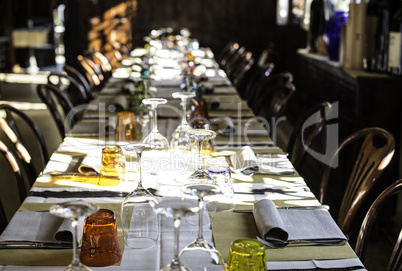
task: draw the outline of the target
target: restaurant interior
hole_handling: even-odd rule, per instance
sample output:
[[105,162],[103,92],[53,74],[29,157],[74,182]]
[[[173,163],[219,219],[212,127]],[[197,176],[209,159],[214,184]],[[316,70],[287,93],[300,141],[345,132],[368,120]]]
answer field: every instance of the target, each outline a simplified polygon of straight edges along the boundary
[[[367,270],[385,270],[393,251],[399,259],[399,268],[386,270],[401,270],[402,251],[393,249],[402,228],[402,203],[401,184],[396,182],[402,177],[401,145],[402,102],[402,77],[368,64],[370,48],[378,46],[373,40],[358,38],[349,32],[369,33],[372,25],[367,22],[366,9],[353,12],[348,1],[310,0],[195,0],[191,1],[175,0],[0,0],[0,120],[5,120],[12,129],[18,124],[17,139],[10,138],[5,124],[0,121],[0,148],[5,155],[0,155],[0,223],[0,233],[4,230],[27,196],[34,182],[67,135],[62,121],[61,128],[46,99],[51,93],[40,94],[40,85],[51,85],[66,96],[71,106],[90,104],[108,85],[137,48],[149,50],[154,39],[161,39],[167,48],[172,48],[179,43],[179,36],[187,38],[196,46],[210,49],[219,67],[226,75],[242,100],[254,114],[266,120],[264,127],[273,141],[288,157],[315,197],[322,203],[330,207],[329,212],[342,230],[346,229],[350,246],[355,251],[363,221],[375,200],[394,184],[396,191],[389,191],[370,233],[365,259],[361,259]],[[43,137],[46,153],[42,153],[37,139],[24,124],[24,119],[19,116],[9,119],[10,110],[7,105],[23,112],[35,123]],[[371,0],[368,2],[387,3],[390,23],[395,18],[402,24],[402,11],[398,0]],[[22,172],[25,196],[14,180],[15,170],[8,165],[9,152],[13,155]],[[344,212],[354,212],[355,220],[347,226],[336,220]],[[16,142],[25,146],[32,158],[31,162],[25,162]],[[331,156],[339,146],[345,147],[337,158],[337,166],[331,167]],[[385,137],[376,141],[364,133],[368,127]],[[324,180],[332,171],[325,200],[322,193]],[[352,208],[360,197],[364,197],[356,211]],[[357,133],[358,143],[348,145]],[[59,101],[55,107],[58,111],[65,106]],[[345,197],[350,204],[345,209],[342,201]],[[66,119],[69,112],[63,112],[62,119]],[[0,259],[0,268],[7,265]],[[58,81],[52,83],[51,73]],[[77,116],[76,124],[82,120]],[[353,3],[360,8],[363,4]],[[3,142],[7,151],[3,151]]]

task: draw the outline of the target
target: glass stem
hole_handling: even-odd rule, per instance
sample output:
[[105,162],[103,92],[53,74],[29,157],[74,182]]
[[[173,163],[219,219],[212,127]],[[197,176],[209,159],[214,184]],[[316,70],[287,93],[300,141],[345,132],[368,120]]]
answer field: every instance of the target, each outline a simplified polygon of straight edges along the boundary
[[137,154],[138,165],[139,179],[138,188],[142,188],[142,177],[141,162],[141,158],[142,154],[143,153],[139,152]]
[[199,161],[198,170],[202,170],[202,147],[203,141],[201,140],[199,140]]
[[188,100],[184,99],[182,101],[182,117],[181,124],[183,125],[187,125],[187,114],[186,105],[187,101]]
[[174,237],[174,256],[173,261],[175,264],[179,264],[179,231],[181,222],[181,218],[180,217],[176,217],[174,220],[174,230],[175,228]]
[[78,254],[78,244],[77,235],[78,219],[74,217],[70,219],[72,219],[72,227],[73,247],[73,254],[72,265],[75,266],[79,266],[80,264],[80,262]]
[[157,122],[157,109],[154,105],[152,108],[152,133],[158,133]]
[[203,198],[199,198],[199,219],[198,236],[198,240],[203,240],[203,212],[204,202]]

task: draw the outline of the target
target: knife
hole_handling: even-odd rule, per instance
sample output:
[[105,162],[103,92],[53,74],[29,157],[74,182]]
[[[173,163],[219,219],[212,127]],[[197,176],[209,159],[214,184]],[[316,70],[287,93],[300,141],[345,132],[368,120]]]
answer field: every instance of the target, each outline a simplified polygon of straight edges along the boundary
[[41,242],[21,241],[1,241],[0,244],[0,248],[7,249],[14,249],[12,248],[19,249],[28,249],[32,248],[45,249],[61,249],[72,248],[73,244],[72,243],[60,242]]
[[[327,205],[319,205],[315,206],[290,206],[280,207],[276,209],[292,209],[309,210],[319,209],[324,210],[329,210],[330,207]],[[242,210],[235,210],[232,212],[241,213],[253,213],[253,210],[251,209],[244,209]]]
[[30,191],[28,195],[29,196],[33,196],[46,198],[50,197],[67,198],[75,198],[73,197],[81,198],[102,197],[125,197],[129,194],[126,192],[104,191]]

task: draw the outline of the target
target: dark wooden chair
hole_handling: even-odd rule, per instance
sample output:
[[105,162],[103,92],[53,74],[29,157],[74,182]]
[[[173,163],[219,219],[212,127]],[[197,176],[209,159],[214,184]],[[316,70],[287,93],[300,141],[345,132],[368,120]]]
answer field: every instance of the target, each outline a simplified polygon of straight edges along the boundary
[[100,91],[105,83],[104,77],[100,68],[95,62],[87,57],[82,55],[77,55],[77,59],[82,70],[91,86],[92,89],[96,91]]
[[[390,201],[390,199],[402,191],[402,180],[398,180],[392,184],[388,187],[379,195],[371,206],[365,217],[360,230],[355,249],[357,256],[364,262],[366,252],[370,234],[371,234],[374,225],[378,217],[386,203]],[[386,271],[391,271],[402,270],[402,230],[401,230],[388,263]]]
[[[297,170],[304,159],[308,149],[311,148],[319,136],[319,135],[323,133],[325,128],[329,121],[328,116],[331,112],[332,106],[329,102],[325,101],[313,106],[303,115],[295,126],[290,136],[286,147],[286,151],[289,155],[289,159]],[[304,128],[306,121],[314,116],[314,123]]]
[[284,83],[280,83],[273,87],[269,89],[264,89],[264,91],[260,92],[259,99],[256,103],[252,108],[252,109],[256,115],[265,118],[269,123],[273,118],[276,119],[283,115],[288,106],[289,102],[296,90],[294,84],[289,82]]
[[63,69],[69,76],[73,78],[82,85],[86,93],[88,98],[91,100],[95,97],[94,96],[93,90],[90,85],[90,82],[88,81],[87,80],[83,74],[73,67],[69,65],[65,65]]
[[233,42],[229,44],[229,50],[225,51],[218,63],[219,63],[219,66],[224,70],[227,65],[231,60],[231,59],[236,53],[239,50],[240,46],[237,42]]
[[[327,203],[327,198],[330,190],[335,192],[336,187],[329,187],[330,176],[334,168],[338,166],[338,159],[342,153],[346,152],[346,156],[353,157],[354,163],[350,166],[353,166],[350,173],[342,197],[337,192],[337,198],[341,199],[337,216],[337,222],[341,230],[347,235],[351,234],[352,227],[363,208],[365,201],[377,182],[383,171],[387,166],[393,157],[395,149],[395,142],[393,136],[387,131],[383,129],[375,127],[360,129],[348,137],[340,144],[327,165],[321,180],[319,195],[319,199],[321,203]],[[357,154],[356,158],[348,152],[349,147],[357,147]],[[342,161],[342,165],[345,165],[346,161]],[[340,183],[341,180],[336,180]]]
[[[57,126],[59,132],[62,138],[66,137],[65,136],[65,121],[70,112],[74,112],[73,111],[74,106],[66,95],[55,86],[50,84],[43,85],[37,85],[37,93],[43,103],[45,103]],[[73,127],[76,122],[77,122],[78,118],[75,113],[69,120],[68,127]],[[62,111],[61,113],[59,109],[60,104]]]
[[[74,78],[69,75],[65,73],[53,72],[51,72],[48,76],[48,84],[54,85],[55,86],[59,89],[64,92],[68,95],[71,102],[75,105],[83,104],[84,103],[88,103],[90,100],[84,87],[81,83]],[[66,80],[70,83],[64,85],[63,81]]]
[[217,62],[218,63],[219,63],[230,54],[230,52],[233,46],[236,42],[237,41],[230,41],[218,52],[220,53],[216,54],[215,58]]
[[273,91],[277,86],[293,82],[293,76],[290,72],[276,73],[267,73],[269,74],[264,73],[256,83],[248,89],[246,95],[245,93],[245,98],[250,108],[257,114],[260,109],[263,97],[268,97]]
[[100,67],[105,80],[107,80],[112,76],[113,68],[111,61],[108,59],[106,55],[99,51],[89,52],[88,57],[90,58]]
[[[17,187],[20,200],[19,203],[21,204],[26,197],[27,195],[27,189],[24,182],[21,170],[16,158],[15,157],[3,142],[0,139],[0,152],[2,153],[6,160],[10,168],[14,175]],[[0,200],[0,233],[4,230],[8,223],[6,212],[4,205],[7,203],[3,203],[1,199]],[[3,164],[2,166],[3,170],[4,170]]]
[[35,168],[32,156],[26,148],[24,144],[24,139],[23,135],[22,130],[19,126],[16,116],[24,121],[26,125],[32,132],[36,140],[40,154],[40,159],[42,160],[42,164],[44,167],[49,160],[49,156],[43,136],[35,122],[26,114],[22,111],[11,106],[7,104],[0,104],[0,110],[4,110],[6,114],[6,119],[0,118],[0,126],[8,138],[13,144],[15,147],[16,152],[21,161],[26,169],[26,170],[30,184],[32,185],[39,173]]

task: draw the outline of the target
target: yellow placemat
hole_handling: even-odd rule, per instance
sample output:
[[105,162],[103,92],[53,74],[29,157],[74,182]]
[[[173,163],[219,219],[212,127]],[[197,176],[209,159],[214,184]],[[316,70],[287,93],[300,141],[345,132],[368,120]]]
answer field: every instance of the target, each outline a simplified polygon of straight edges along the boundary
[[[259,234],[252,214],[245,213],[224,212],[220,213],[216,213],[213,220],[212,226],[215,245],[222,255],[227,262],[229,253],[231,242],[237,239],[244,238],[256,238]],[[307,260],[340,259],[357,257],[348,244],[345,245],[335,246],[316,246],[318,245],[301,246],[297,245],[279,249],[267,248],[267,261],[286,261]]]

